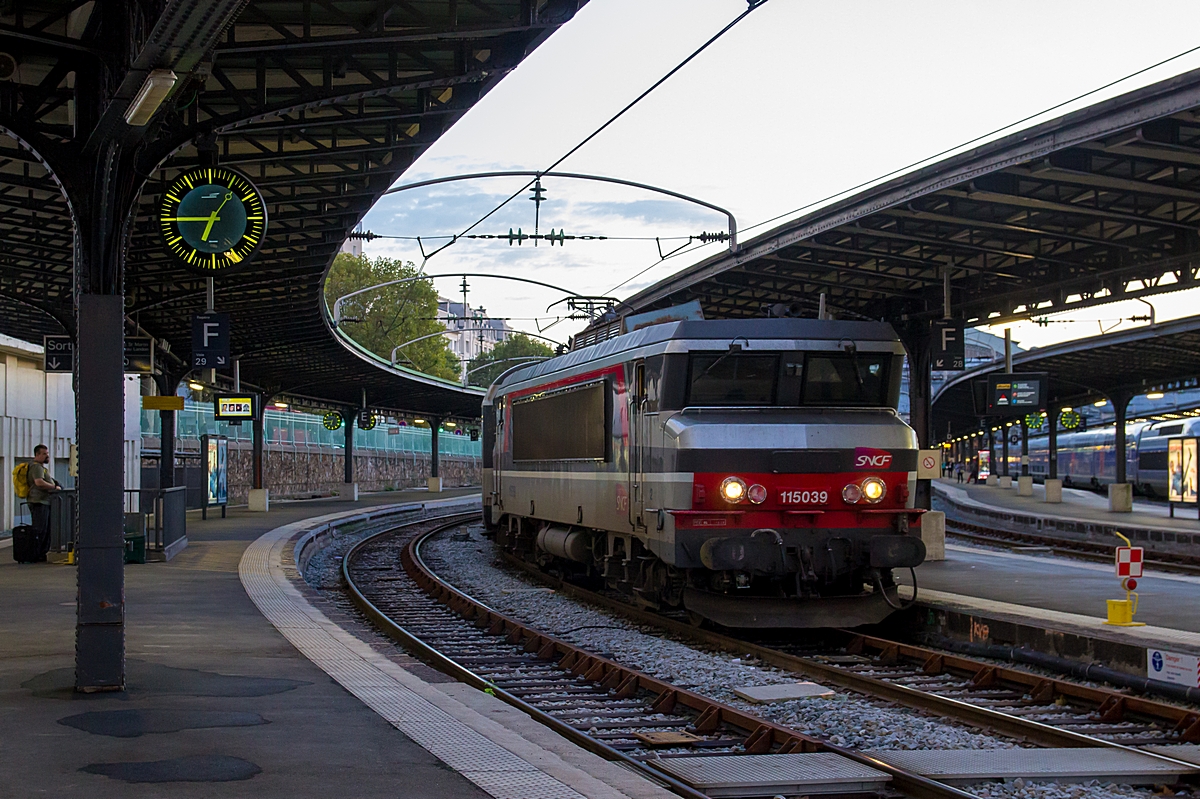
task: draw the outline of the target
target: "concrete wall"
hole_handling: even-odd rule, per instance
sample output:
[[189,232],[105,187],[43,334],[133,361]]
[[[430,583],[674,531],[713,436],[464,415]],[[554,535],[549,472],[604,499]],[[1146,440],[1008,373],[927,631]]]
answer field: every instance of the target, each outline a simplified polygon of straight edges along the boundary
[[[339,489],[344,480],[344,458],[340,451],[294,451],[289,449],[265,451],[264,481],[273,498],[298,498],[328,494]],[[430,462],[428,455],[409,453],[372,454],[361,452],[355,454],[355,478],[361,491],[385,491],[426,485]],[[252,452],[250,448],[231,446],[229,456],[229,500],[232,505],[246,503],[251,483]],[[479,485],[481,480],[480,459],[443,457],[439,461],[440,471],[446,487]]]
[[[268,443],[264,455],[264,481],[273,499],[328,496],[340,490],[344,480],[344,457],[340,449],[321,447],[302,448]],[[428,454],[407,452],[374,453],[370,450],[359,450],[355,456],[355,477],[361,492],[384,491],[426,486],[430,461]],[[247,442],[230,442],[229,455],[228,496],[231,505],[246,504],[251,486],[252,448]],[[444,487],[476,486],[481,483],[481,459],[442,454],[439,464]],[[181,440],[177,452],[181,462],[196,463],[190,456],[198,457],[195,440]],[[152,451],[159,449],[159,438],[146,435],[143,447]],[[157,461],[147,461],[145,468],[157,469]]]

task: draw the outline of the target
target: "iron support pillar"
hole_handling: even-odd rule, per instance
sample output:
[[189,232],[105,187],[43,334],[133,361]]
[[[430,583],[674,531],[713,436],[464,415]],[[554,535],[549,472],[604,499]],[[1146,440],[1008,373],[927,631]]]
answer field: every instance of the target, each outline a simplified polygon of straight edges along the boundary
[[430,476],[436,478],[440,476],[439,471],[439,431],[441,420],[436,418],[431,420],[430,424],[431,428],[431,453]]
[[[74,271],[76,301],[75,382],[78,458],[76,540],[78,562],[75,690],[86,692],[125,690],[124,503],[124,428],[125,406],[124,377],[124,271],[129,220],[143,180],[135,162],[136,141],[112,137],[99,148],[78,153],[76,162],[63,165],[60,175],[67,176],[75,228]],[[89,95],[95,75],[77,77],[77,91]]]
[[1058,421],[1059,411],[1054,411],[1049,413],[1048,426],[1049,431],[1048,436],[1048,454],[1047,479],[1058,479],[1057,461],[1058,457],[1057,434]]
[[160,429],[159,489],[174,488],[175,464],[176,411],[172,410],[159,410]]
[[1021,423],[1021,455],[1020,476],[1028,476],[1030,473],[1030,465],[1028,460],[1029,452],[1029,429],[1026,421],[1022,418]]
[[[919,448],[929,448],[933,440],[932,419],[932,394],[931,373],[932,369],[931,326],[927,321],[909,323],[903,342],[908,355],[909,369],[909,395],[910,423],[916,433]],[[931,480],[916,480],[914,503],[915,508],[928,510],[932,508],[932,495]]]
[[1006,425],[1001,425],[1001,450],[1002,470],[999,476],[1010,476],[1009,467],[1009,432],[1010,428]]
[[1124,484],[1127,480],[1127,445],[1126,434],[1127,406],[1133,395],[1127,392],[1115,392],[1107,397],[1114,407],[1115,417],[1115,432],[1116,484]]
[[[159,410],[160,430],[159,489],[173,488],[175,484],[176,424],[176,412],[172,410]],[[179,381],[172,375],[165,373],[155,377],[159,392],[163,396],[171,396],[175,394]]]
[[252,489],[264,489],[264,424],[266,396],[262,400],[263,407],[252,421]]
[[344,482],[351,485],[354,481],[354,453],[355,417],[352,412],[346,419],[344,426],[345,441],[344,450]]
[[988,441],[989,465],[989,473],[999,475],[999,465],[997,461],[995,449],[995,432],[989,428],[987,436]]
[[87,333],[76,337],[78,466],[77,569],[76,689],[87,692],[125,689],[125,610],[123,572],[124,558],[123,516],[124,466],[124,388],[123,365],[124,303],[121,294],[82,294],[78,300],[78,329]]

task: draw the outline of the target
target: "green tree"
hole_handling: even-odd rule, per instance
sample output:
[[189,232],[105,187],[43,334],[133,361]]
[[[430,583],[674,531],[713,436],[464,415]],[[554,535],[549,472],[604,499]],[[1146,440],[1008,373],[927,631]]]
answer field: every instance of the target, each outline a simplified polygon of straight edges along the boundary
[[[349,300],[342,306],[342,316],[356,321],[343,321],[343,330],[360,345],[386,360],[390,358],[394,347],[422,336],[443,331],[445,327],[436,319],[438,296],[431,280],[415,280],[362,294]],[[413,263],[384,258],[369,259],[342,253],[336,256],[325,282],[325,299],[331,311],[337,299],[357,290],[388,281],[417,277],[418,271]],[[460,377],[459,362],[444,336],[434,336],[405,347],[397,353],[397,362],[435,376],[455,380]]]
[[[471,360],[467,370],[481,369],[469,375],[469,380],[472,384],[487,387],[502,373],[507,369],[517,365],[519,361],[509,359],[531,356],[551,356],[555,353],[550,346],[520,333],[512,333],[504,341],[500,342],[490,351]],[[495,364],[488,368],[487,364]]]

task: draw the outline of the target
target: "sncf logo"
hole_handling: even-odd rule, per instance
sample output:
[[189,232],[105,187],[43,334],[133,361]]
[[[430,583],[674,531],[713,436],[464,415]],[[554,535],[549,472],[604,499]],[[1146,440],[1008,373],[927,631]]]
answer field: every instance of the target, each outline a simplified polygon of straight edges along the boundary
[[890,452],[878,449],[862,447],[857,447],[854,453],[854,462],[856,470],[880,470],[887,469],[891,465],[893,456]]

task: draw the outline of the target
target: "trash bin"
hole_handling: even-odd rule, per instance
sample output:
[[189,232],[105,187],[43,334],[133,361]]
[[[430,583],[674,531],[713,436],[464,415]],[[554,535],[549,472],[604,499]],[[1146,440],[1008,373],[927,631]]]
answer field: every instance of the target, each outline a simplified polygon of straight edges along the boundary
[[146,536],[144,532],[127,532],[124,537],[124,562],[127,564],[133,563],[142,564],[146,564]]

